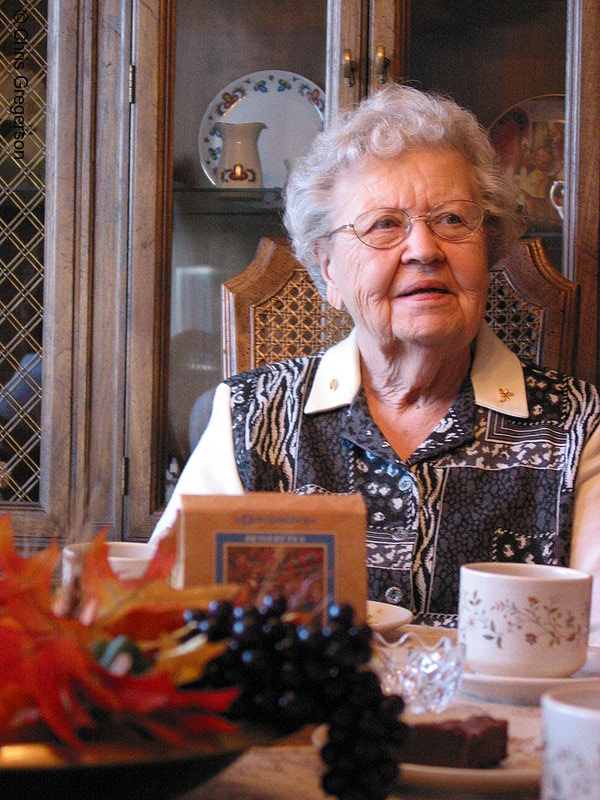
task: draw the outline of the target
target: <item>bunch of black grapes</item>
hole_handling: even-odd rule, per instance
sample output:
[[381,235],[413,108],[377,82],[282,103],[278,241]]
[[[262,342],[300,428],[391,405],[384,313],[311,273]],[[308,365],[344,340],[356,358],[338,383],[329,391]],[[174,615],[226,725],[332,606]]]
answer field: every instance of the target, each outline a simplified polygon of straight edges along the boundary
[[405,741],[408,729],[399,719],[404,704],[400,697],[384,696],[377,677],[367,666],[371,656],[371,628],[355,624],[353,609],[348,605],[330,604],[325,623],[299,625],[286,619],[286,601],[281,598],[266,597],[259,608],[252,606],[233,606],[228,602],[214,601],[205,612],[187,611],[184,619],[212,641],[227,640],[227,649],[206,665],[203,677],[193,688],[221,688],[237,685],[241,692],[229,711],[230,718],[264,725],[282,734],[290,733],[310,724],[327,724],[328,738],[320,753],[326,768],[322,780],[324,791],[343,800],[385,800],[396,780],[398,767],[393,751]]

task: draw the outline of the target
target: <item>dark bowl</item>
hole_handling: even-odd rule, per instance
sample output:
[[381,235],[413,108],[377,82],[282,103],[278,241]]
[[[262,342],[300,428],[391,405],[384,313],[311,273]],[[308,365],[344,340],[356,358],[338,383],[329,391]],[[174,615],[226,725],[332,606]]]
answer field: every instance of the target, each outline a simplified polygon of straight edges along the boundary
[[241,730],[237,735],[220,737],[208,741],[179,748],[154,744],[132,746],[118,743],[87,744],[77,752],[59,745],[34,742],[1,745],[0,750],[0,797],[12,800],[38,799],[49,800],[140,800],[170,800],[202,784],[222,771],[252,745],[266,745],[274,739],[263,732]]

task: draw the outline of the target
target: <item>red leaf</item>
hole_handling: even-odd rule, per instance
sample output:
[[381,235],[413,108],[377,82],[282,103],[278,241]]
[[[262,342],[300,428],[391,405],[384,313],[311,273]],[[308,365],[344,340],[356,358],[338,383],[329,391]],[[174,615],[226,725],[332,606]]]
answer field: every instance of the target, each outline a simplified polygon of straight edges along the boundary
[[[52,611],[51,577],[58,559],[57,545],[53,543],[44,551],[28,559],[20,557],[15,550],[9,519],[4,516],[0,522],[0,710],[8,720],[14,719],[18,710],[34,707],[48,727],[61,739],[73,747],[81,747],[80,735],[84,729],[94,726],[95,710],[114,715],[115,722],[133,723],[168,743],[181,743],[183,734],[194,735],[209,731],[231,730],[231,725],[216,715],[227,710],[238,690],[188,692],[175,686],[167,673],[132,676],[115,676],[94,661],[90,647],[96,629],[85,626],[77,619],[58,617]],[[91,545],[85,561],[84,582],[89,599],[95,597],[98,610],[115,618],[124,607],[135,607],[133,598],[139,595],[147,599],[170,571],[174,554],[171,542],[160,547],[148,571],[149,578],[121,582],[113,575],[107,560],[103,536]]]

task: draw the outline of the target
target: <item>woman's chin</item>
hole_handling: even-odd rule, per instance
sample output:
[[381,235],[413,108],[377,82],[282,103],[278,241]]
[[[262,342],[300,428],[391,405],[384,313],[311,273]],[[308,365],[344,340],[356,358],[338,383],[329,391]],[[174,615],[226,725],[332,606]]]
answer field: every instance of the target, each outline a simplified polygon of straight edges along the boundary
[[438,319],[437,324],[423,324],[407,325],[406,321],[392,328],[395,339],[408,346],[421,347],[430,349],[436,347],[452,350],[458,347],[468,347],[474,337],[473,331],[467,331],[464,325],[449,325],[448,320],[442,321]]

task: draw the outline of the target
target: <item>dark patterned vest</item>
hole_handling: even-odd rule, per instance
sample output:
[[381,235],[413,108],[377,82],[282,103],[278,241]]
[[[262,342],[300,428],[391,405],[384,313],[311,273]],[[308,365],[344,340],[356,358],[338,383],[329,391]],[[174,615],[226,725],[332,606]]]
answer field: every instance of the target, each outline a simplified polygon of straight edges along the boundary
[[520,420],[476,405],[470,380],[466,380],[453,407],[406,462],[396,455],[370,416],[362,389],[348,406],[309,415],[302,411],[321,357],[316,355],[259,368],[227,380],[230,387],[234,447],[239,475],[246,491],[274,491],[304,493],[361,493],[367,505],[367,559],[370,599],[392,602],[411,608],[421,622],[448,625],[456,621],[459,567],[466,562],[495,560],[555,564],[568,564],[575,475],[585,441],[600,421],[600,403],[595,387],[529,364],[524,366],[530,417]]

